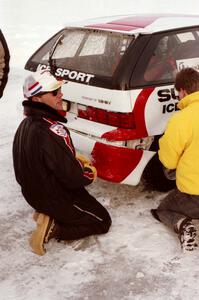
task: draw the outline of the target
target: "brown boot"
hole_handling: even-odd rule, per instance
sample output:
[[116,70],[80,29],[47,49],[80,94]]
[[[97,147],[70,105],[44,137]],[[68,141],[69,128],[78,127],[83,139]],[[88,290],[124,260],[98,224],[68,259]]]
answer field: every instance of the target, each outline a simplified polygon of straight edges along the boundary
[[33,252],[39,255],[44,255],[46,251],[45,246],[44,248],[44,243],[48,243],[48,241],[53,237],[53,230],[55,226],[54,220],[50,219],[50,217],[44,214],[40,213],[39,213],[36,220],[37,224],[37,228],[36,229],[32,234],[29,240],[29,243],[31,247]]

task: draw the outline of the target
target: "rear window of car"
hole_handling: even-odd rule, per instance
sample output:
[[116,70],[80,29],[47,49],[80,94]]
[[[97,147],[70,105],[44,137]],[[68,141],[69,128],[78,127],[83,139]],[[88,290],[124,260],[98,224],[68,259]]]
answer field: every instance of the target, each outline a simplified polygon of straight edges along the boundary
[[143,55],[140,59],[133,77],[132,78],[132,85],[140,86],[149,85],[157,85],[161,83],[171,83],[174,81],[176,73],[181,69],[187,67],[193,67],[199,70],[199,29],[188,29],[190,30],[183,31],[173,32],[161,34],[154,34],[151,38],[146,50],[144,51]]
[[30,63],[35,64],[49,64],[49,59],[50,51],[52,51],[52,47],[56,40],[61,36],[57,44],[54,48],[53,56],[52,54],[51,57],[53,64],[57,68],[67,69],[102,76],[111,77],[120,62],[121,58],[122,57],[132,41],[133,41],[135,36],[118,33],[89,29],[85,28],[85,29],[70,28],[64,30],[50,40],[37,51],[31,58]]

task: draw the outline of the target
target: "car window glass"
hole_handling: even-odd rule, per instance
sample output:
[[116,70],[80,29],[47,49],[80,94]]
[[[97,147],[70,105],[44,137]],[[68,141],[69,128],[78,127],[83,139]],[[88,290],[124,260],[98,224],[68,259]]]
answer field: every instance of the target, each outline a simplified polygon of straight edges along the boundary
[[53,38],[53,43],[51,39],[45,44],[33,55],[28,63],[32,66],[35,66],[42,62],[42,63],[47,65],[49,62],[49,54],[53,45],[60,35],[63,34],[63,37],[58,44],[52,56],[53,63],[58,68],[72,70],[96,75],[97,76],[101,76],[112,77],[113,74],[120,62],[122,57],[128,48],[131,42],[134,41],[134,36],[122,33],[119,33],[89,29],[76,29],[70,28],[64,30],[54,37]]
[[81,51],[80,52],[79,56],[94,55],[100,55],[104,54],[107,40],[107,36],[103,35],[99,35],[95,33],[91,34],[90,34],[85,42],[85,43]]
[[166,34],[159,34],[154,35],[149,43],[148,48],[148,53],[145,52],[145,61],[139,62],[137,70],[136,78],[132,79],[132,83],[140,85],[166,83],[173,82],[176,74],[178,70],[189,66],[194,68],[199,69],[199,31],[191,29],[193,30],[181,32],[174,32]]
[[[61,46],[57,48],[56,52],[53,56],[53,58],[58,59],[60,59],[66,57],[73,57],[75,56],[80,45],[85,35],[84,33],[79,31],[80,32],[69,32],[61,41]],[[49,55],[49,52],[48,52],[43,56],[42,60],[44,60],[48,59]]]
[[168,62],[168,60],[170,57],[171,48],[169,44],[169,37],[167,36],[163,36],[159,41],[156,48],[155,48],[153,53],[147,65],[146,69],[144,73],[144,77],[145,81],[153,81],[157,79],[165,79],[173,76],[172,75],[173,68],[170,68],[170,66]]

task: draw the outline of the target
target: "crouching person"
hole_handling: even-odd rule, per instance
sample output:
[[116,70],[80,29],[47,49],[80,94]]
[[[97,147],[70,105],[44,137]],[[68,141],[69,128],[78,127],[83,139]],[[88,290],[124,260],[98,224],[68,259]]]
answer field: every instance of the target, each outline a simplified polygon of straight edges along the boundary
[[199,219],[199,139],[199,72],[191,68],[186,68],[177,73],[175,83],[175,87],[179,94],[180,100],[178,104],[180,111],[173,115],[170,120],[163,136],[159,141],[159,156],[160,160],[167,169],[176,169],[176,182],[177,188],[169,193],[160,204],[157,209],[152,209],[151,211],[154,217],[174,230],[178,235],[182,249],[184,252],[196,250],[198,246],[197,235],[197,231],[193,219]]
[[80,157],[76,157],[75,150],[68,129],[62,124],[68,121],[58,112],[62,110],[62,96],[61,87],[64,83],[58,80],[46,70],[42,72],[36,72],[26,78],[23,89],[26,98],[23,102],[25,118],[19,126],[15,135],[13,145],[13,160],[16,179],[21,187],[22,193],[25,199],[36,211],[34,218],[37,223],[37,227],[30,239],[30,245],[35,253],[39,255],[45,254],[44,244],[52,238],[60,240],[74,240],[95,234],[102,234],[108,232],[111,223],[111,219],[106,209],[92,196],[88,192],[84,187],[94,182],[96,175],[96,169],[85,160]]

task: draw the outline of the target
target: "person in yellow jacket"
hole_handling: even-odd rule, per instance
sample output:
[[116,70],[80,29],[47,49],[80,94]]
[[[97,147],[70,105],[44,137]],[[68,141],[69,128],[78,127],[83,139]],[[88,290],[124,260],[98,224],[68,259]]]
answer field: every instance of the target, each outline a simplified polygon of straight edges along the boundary
[[176,170],[176,189],[171,191],[163,200],[160,204],[157,209],[152,209],[151,212],[154,217],[171,228],[177,233],[180,240],[181,246],[184,252],[194,250],[198,247],[197,240],[197,231],[193,219],[199,219],[199,72],[192,68],[185,68],[177,73],[175,81],[175,87],[179,94],[179,100],[178,107],[180,111],[173,115],[169,121],[164,134],[159,141],[159,159],[166,168],[170,170]]

